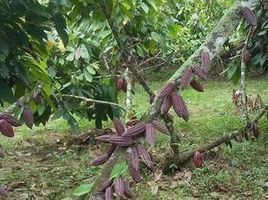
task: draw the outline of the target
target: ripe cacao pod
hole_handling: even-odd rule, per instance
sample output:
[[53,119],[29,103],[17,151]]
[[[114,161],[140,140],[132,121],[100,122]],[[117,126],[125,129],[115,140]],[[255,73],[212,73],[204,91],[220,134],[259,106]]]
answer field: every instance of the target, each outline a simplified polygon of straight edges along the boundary
[[170,94],[174,89],[175,88],[175,84],[172,82],[168,83],[160,90],[158,97],[159,96],[161,98],[166,96]]
[[133,196],[131,191],[129,187],[125,184],[124,190],[124,194],[126,198],[132,198]]
[[0,119],[0,131],[4,136],[9,137],[14,137],[14,132],[13,128],[6,120],[2,119]]
[[179,95],[175,92],[173,92],[172,97],[172,102],[173,108],[177,115],[182,118],[186,121],[190,120],[189,119],[189,113],[186,105],[184,101],[180,95]]
[[242,13],[245,19],[249,24],[249,25],[253,26],[257,26],[257,18],[254,12],[248,7],[245,6],[241,8]]
[[154,145],[155,143],[155,128],[153,124],[151,123],[147,123],[146,126],[146,130],[145,137],[148,142],[150,145]]
[[34,101],[36,105],[39,105],[42,101],[42,96],[39,92],[34,98]]
[[104,192],[107,188],[112,186],[112,182],[109,178],[108,180],[104,181],[101,186],[100,189],[101,192]]
[[132,149],[131,147],[131,151],[128,157],[128,161],[130,165],[132,165],[134,169],[139,170],[139,161],[140,163],[139,159],[139,155],[137,150],[134,146]]
[[11,125],[16,127],[21,125],[19,121],[13,117],[10,113],[5,112],[1,112],[3,113],[0,113],[0,119],[4,119],[5,120],[10,124],[11,124]]
[[129,137],[136,137],[140,135],[144,132],[146,128],[146,124],[144,122],[140,122],[131,127],[126,130],[125,131],[122,136]]
[[204,92],[204,89],[202,85],[194,79],[190,82],[191,87],[197,91],[200,92]]
[[115,192],[118,196],[123,198],[124,196],[124,192],[125,184],[122,178],[123,177],[119,177],[115,179],[114,182],[114,188]]
[[152,123],[158,131],[159,131],[165,134],[169,135],[169,132],[167,128],[164,124],[162,124],[159,122],[155,120],[152,122]]
[[23,112],[22,113],[22,117],[27,127],[30,127],[28,128],[32,129],[34,123],[33,114],[29,106],[24,106]]
[[113,200],[113,192],[112,187],[108,187],[105,191],[105,200]]
[[204,164],[203,158],[202,154],[198,151],[197,150],[194,154],[193,159],[193,165],[198,168],[201,168]]
[[161,106],[161,115],[166,115],[164,114],[168,113],[169,110],[172,105],[171,97],[172,96],[168,95],[164,98],[162,105]]
[[7,192],[4,188],[0,187],[0,196],[7,198],[8,197],[8,193]]
[[117,145],[115,144],[111,144],[108,149],[107,152],[109,158],[113,153],[117,147]]
[[143,145],[139,145],[137,148],[138,153],[141,160],[145,163],[147,167],[151,170],[153,169],[153,164],[152,159],[150,155]]
[[182,75],[180,85],[181,89],[185,89],[190,83],[193,75],[193,73],[191,69],[186,69]]
[[192,68],[193,73],[199,78],[203,80],[207,80],[206,73],[201,67],[197,66],[196,66]]
[[116,118],[114,118],[113,121],[115,129],[118,135],[122,135],[123,134],[125,130],[125,126],[124,125],[121,121],[120,119]]
[[116,88],[118,91],[123,90],[123,89],[125,82],[124,78],[121,77],[117,79],[116,84]]
[[139,169],[135,169],[132,162],[129,161],[128,164],[129,167],[128,167],[130,174],[132,178],[135,182],[139,182],[143,179],[142,178],[140,174]]
[[245,48],[242,50],[241,57],[244,63],[249,63],[251,60],[251,55],[249,51]]
[[91,166],[96,166],[104,164],[109,158],[110,157],[106,154],[102,154],[104,155],[101,155],[92,160],[90,163]]

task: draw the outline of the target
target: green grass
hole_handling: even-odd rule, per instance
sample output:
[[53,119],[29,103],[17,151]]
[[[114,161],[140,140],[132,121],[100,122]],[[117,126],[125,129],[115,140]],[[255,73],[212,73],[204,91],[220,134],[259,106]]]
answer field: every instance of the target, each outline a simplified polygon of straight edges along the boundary
[[[73,189],[82,183],[92,182],[99,172],[99,167],[89,167],[88,161],[102,152],[104,148],[91,144],[83,147],[75,145],[67,146],[57,140],[68,141],[71,133],[66,122],[62,120],[50,122],[46,127],[35,127],[32,131],[23,126],[16,129],[16,137],[8,140],[0,135],[0,144],[7,153],[6,158],[0,161],[0,183],[10,189],[10,199],[64,199],[75,199],[72,195]],[[248,141],[241,143],[233,142],[233,149],[223,146],[218,148],[209,154],[205,162],[205,167],[201,169],[193,169],[190,164],[180,171],[170,176],[162,176],[160,181],[154,181],[154,174],[144,175],[145,181],[132,188],[135,194],[135,199],[253,199],[268,199],[268,190],[263,187],[264,182],[268,182],[268,128],[267,119],[263,118],[260,123],[262,132],[260,138],[254,142]],[[190,88],[181,93],[187,104],[190,112],[190,119],[187,123],[174,116],[175,128],[176,132],[181,138],[180,149],[184,151],[192,149],[222,135],[237,129],[242,126],[240,115],[235,109],[231,99],[232,89],[236,87],[230,83],[218,81],[204,83],[205,93],[199,93]],[[264,80],[253,81],[251,79],[248,83],[248,94],[252,96],[260,93],[264,102],[268,102],[268,82]],[[135,94],[133,101],[136,114],[139,118],[149,105],[147,95],[141,87],[136,87]],[[168,150],[169,138],[159,134],[157,138],[158,144],[152,151],[158,159]],[[80,120],[82,130],[93,128],[93,123],[84,120]],[[157,90],[164,82],[149,83],[153,90]],[[104,126],[111,127],[111,121]],[[122,103],[124,99],[122,94],[120,102]],[[174,111],[170,112],[175,116]],[[252,116],[256,113],[252,112]]]

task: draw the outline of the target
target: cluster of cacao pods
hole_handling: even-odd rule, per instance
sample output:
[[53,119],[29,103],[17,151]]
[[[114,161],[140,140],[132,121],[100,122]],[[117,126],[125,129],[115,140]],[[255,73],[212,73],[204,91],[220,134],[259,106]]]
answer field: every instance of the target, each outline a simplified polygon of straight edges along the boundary
[[113,122],[115,128],[116,134],[112,135],[111,134],[107,134],[96,137],[96,141],[97,140],[104,143],[109,143],[110,145],[106,153],[97,157],[91,161],[91,165],[93,166],[97,166],[103,164],[107,161],[108,161],[111,156],[117,147],[118,146],[123,147],[127,147],[131,146],[136,145],[135,139],[136,140],[140,137],[145,137],[149,144],[154,145],[155,141],[155,138],[156,130],[158,130],[163,133],[168,134],[168,129],[163,125],[157,121],[153,121],[148,123],[140,122],[136,123],[132,126],[127,128],[125,126],[118,118],[114,118]]
[[[160,98],[164,98],[162,103],[160,113],[161,111],[161,115],[166,115],[172,106],[175,112],[179,117],[185,119],[183,120],[188,121],[189,117],[189,113],[186,105],[183,99],[176,91],[176,87],[175,83],[171,82],[167,84],[160,90],[159,95]],[[201,62],[200,66],[196,66],[186,69],[182,75],[181,79],[180,84],[181,89],[184,89],[189,85],[197,91],[199,92],[203,92],[204,90],[202,85],[198,82],[194,76],[195,76],[202,80],[206,80],[207,78],[206,76],[209,70],[210,62],[210,57],[208,52],[203,51],[201,54]]]
[[113,180],[107,180],[101,185],[100,192],[104,194],[104,199],[107,200],[112,200],[114,196],[120,197],[120,198],[124,199],[128,198],[132,198],[132,193],[130,189],[124,181],[122,177],[118,177]]
[[9,137],[14,137],[14,132],[13,127],[16,127],[21,125],[18,120],[14,118],[11,114],[6,112],[2,112],[1,114],[0,112],[0,131],[4,136]]
[[122,91],[121,90],[126,93],[127,89],[127,85],[126,80],[122,77],[121,77],[117,79],[116,82],[116,88],[118,91]]

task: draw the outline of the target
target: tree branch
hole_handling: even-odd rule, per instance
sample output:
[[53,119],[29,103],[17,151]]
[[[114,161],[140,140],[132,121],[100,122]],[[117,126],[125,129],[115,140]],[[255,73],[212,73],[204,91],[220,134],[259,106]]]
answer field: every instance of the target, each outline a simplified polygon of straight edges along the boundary
[[109,105],[121,108],[124,111],[126,111],[124,107],[118,104],[111,102],[104,101],[100,100],[93,99],[80,96],[73,95],[67,94],[59,94],[56,96],[60,96],[69,98],[73,98],[82,100],[88,102],[103,104]]
[[171,172],[170,166],[173,165],[180,166],[184,164],[191,159],[196,151],[203,152],[210,150],[222,144],[231,140],[247,131],[251,128],[250,124],[258,122],[259,119],[264,116],[265,112],[266,114],[268,110],[268,105],[263,109],[262,109],[260,113],[249,123],[239,130],[222,137],[219,138],[210,143],[207,144],[203,146],[198,147],[196,150],[192,150],[184,153],[178,154],[180,155],[174,154],[175,155],[167,158],[166,159],[162,164],[163,168],[163,172],[165,173],[167,173]]

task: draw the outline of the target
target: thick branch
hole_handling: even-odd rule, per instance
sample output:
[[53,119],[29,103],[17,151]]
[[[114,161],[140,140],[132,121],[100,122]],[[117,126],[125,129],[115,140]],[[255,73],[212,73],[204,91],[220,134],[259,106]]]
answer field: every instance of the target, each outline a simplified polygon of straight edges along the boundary
[[251,122],[247,124],[242,128],[241,129],[230,134],[219,138],[210,143],[207,144],[203,146],[198,147],[196,150],[192,150],[178,155],[174,154],[173,156],[166,159],[163,164],[163,171],[164,173],[168,173],[171,171],[170,166],[173,165],[180,166],[184,164],[191,159],[196,151],[204,152],[212,149],[235,138],[235,137],[241,135],[239,134],[243,133],[249,129],[250,129],[250,124],[257,122],[258,122],[259,119],[264,116],[265,112],[266,114],[268,110],[268,106],[266,106]]

